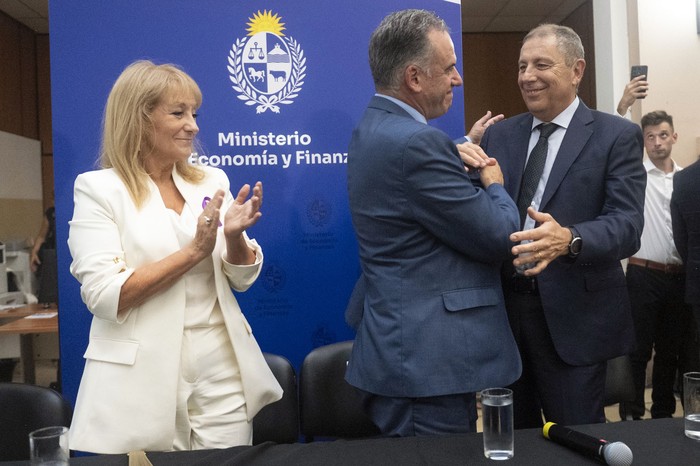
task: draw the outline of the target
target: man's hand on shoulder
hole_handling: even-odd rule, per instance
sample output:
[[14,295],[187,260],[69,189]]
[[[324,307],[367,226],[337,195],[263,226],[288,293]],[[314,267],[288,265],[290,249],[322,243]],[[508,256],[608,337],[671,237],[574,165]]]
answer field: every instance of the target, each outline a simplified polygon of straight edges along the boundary
[[488,156],[479,145],[470,142],[466,142],[461,144],[457,144],[457,148],[461,159],[464,164],[467,171],[474,169],[481,169],[487,166],[496,164],[496,160]]
[[471,142],[476,144],[480,144],[482,136],[487,128],[492,125],[504,119],[505,118],[503,114],[500,114],[492,117],[492,112],[489,110],[487,113],[474,123],[467,136],[470,138]]

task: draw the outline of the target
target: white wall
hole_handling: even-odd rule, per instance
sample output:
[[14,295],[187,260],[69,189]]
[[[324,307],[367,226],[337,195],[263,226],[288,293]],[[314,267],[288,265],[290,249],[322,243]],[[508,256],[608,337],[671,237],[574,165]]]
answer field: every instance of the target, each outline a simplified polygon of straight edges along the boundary
[[686,166],[696,160],[700,152],[700,36],[697,31],[696,18],[696,0],[686,0],[660,1],[656,0],[637,0],[637,9],[639,29],[639,56],[641,64],[649,65],[649,96],[639,103],[642,114],[657,110],[664,110],[673,116],[673,123],[678,135],[678,141],[673,149],[673,157],[679,164]]
[[597,109],[614,113],[629,77],[629,65],[640,64],[649,66],[650,89],[647,98],[636,102],[627,117],[638,123],[642,115],[655,110],[664,110],[673,116],[675,129],[680,137],[673,150],[673,158],[682,166],[687,166],[700,156],[700,42],[696,22],[696,0],[629,0],[625,2],[616,0],[593,0],[596,57]]
[[593,0],[594,24],[594,35],[596,70],[596,108],[601,111],[612,113],[616,113],[617,104],[623,93],[625,84],[629,81],[629,43],[627,23],[627,11],[625,1]]
[[41,146],[40,141],[0,131],[0,198],[7,199],[25,199],[42,200],[41,160]]
[[674,147],[672,156],[681,166],[686,166],[695,161],[700,153],[700,36],[697,31],[696,18],[696,0],[674,0],[670,1],[648,0],[636,0],[638,13],[640,62],[649,66],[649,76],[650,88],[648,97],[637,104],[641,106],[641,115],[656,110],[664,110],[673,116],[675,129],[678,134],[678,141]]
[[41,145],[39,141],[0,131],[0,241],[5,242],[18,240],[28,242],[36,235],[40,228],[43,214],[41,163]]

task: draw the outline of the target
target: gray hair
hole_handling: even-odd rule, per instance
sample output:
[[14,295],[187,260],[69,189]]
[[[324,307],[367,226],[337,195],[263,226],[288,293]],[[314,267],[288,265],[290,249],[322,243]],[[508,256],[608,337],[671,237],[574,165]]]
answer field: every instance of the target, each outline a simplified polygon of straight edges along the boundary
[[529,32],[522,41],[524,43],[533,38],[541,38],[550,36],[554,36],[556,40],[558,50],[563,54],[566,66],[571,66],[576,60],[585,58],[585,54],[583,45],[579,36],[574,30],[566,26],[554,24],[541,24]]
[[369,63],[376,89],[390,89],[396,91],[400,86],[403,72],[409,64],[414,63],[426,69],[433,49],[427,35],[434,30],[449,32],[449,28],[444,21],[432,12],[416,9],[408,9],[395,12],[385,17],[370,37],[369,50]]

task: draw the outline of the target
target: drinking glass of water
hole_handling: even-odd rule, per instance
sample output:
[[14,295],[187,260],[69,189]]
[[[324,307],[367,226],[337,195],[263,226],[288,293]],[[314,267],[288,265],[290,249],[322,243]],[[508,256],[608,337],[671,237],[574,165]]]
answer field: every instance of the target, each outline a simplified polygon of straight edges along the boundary
[[513,394],[512,390],[505,388],[489,388],[481,392],[484,453],[487,458],[495,460],[506,460],[514,457],[514,435],[513,412]]
[[31,465],[37,465],[68,466],[69,462],[68,428],[63,426],[51,426],[32,431],[29,435],[30,453]]
[[685,434],[688,437],[696,440],[700,440],[700,372],[689,372],[684,374],[683,388],[684,404],[684,412]]
[[[515,267],[516,271],[518,275],[524,275],[525,271],[532,268],[536,266],[538,261],[537,260],[534,253],[530,252],[525,252],[527,253],[522,253],[517,256],[520,258],[531,258],[533,261]],[[522,245],[527,244],[533,242],[529,240],[524,240],[519,243]]]

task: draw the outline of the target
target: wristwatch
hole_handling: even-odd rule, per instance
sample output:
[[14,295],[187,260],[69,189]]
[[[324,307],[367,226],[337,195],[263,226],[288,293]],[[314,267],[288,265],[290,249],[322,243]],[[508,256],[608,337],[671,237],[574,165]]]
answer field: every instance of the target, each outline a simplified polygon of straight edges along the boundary
[[571,258],[576,258],[580,253],[582,249],[582,239],[574,227],[567,227],[570,231],[572,235],[572,238],[568,246],[568,256]]

